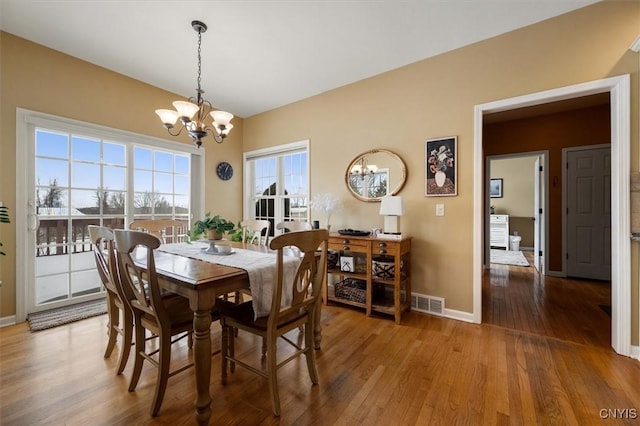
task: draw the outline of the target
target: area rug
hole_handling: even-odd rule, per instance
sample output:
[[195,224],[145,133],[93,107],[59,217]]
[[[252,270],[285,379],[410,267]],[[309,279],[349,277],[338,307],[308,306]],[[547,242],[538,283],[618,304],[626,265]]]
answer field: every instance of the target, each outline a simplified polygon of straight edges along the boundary
[[491,249],[490,254],[491,260],[490,258],[491,263],[510,265],[519,266],[529,266],[528,262],[521,251],[509,251],[505,250]]
[[62,325],[103,314],[107,313],[107,305],[105,299],[92,300],[94,301],[85,302],[68,306],[35,313],[29,314],[28,319],[31,331],[38,331]]

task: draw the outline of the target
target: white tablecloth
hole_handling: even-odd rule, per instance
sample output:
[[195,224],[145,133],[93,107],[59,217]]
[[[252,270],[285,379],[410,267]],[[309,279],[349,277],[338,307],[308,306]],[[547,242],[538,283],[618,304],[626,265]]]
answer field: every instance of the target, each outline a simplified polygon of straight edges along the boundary
[[[276,254],[243,249],[233,248],[235,253],[228,255],[220,255],[204,253],[203,250],[208,249],[208,244],[196,242],[190,244],[186,243],[163,244],[157,250],[209,262],[243,269],[248,271],[253,308],[257,318],[268,315],[271,309],[273,291],[277,275],[277,258]],[[282,306],[291,305],[293,280],[301,259],[294,256],[284,256],[284,275],[285,279],[283,291]]]

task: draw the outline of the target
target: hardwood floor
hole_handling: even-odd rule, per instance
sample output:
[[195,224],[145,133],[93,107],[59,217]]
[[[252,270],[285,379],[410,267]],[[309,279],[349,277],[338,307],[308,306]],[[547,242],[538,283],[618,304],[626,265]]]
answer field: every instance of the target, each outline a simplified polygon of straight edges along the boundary
[[[214,356],[211,386],[213,415],[211,424],[352,425],[442,425],[553,424],[588,425],[602,422],[601,409],[640,409],[640,365],[638,361],[617,355],[606,345],[591,344],[601,340],[597,332],[586,332],[578,339],[569,339],[570,327],[550,324],[542,319],[531,320],[526,307],[504,310],[495,316],[513,324],[524,321],[529,329],[525,331],[494,325],[478,325],[412,312],[404,316],[400,326],[390,318],[366,317],[361,311],[337,306],[323,307],[323,342],[317,358],[320,384],[312,387],[303,358],[293,361],[279,371],[280,393],[283,413],[280,419],[272,416],[267,381],[241,368],[231,375],[227,386],[221,386],[219,356]],[[148,417],[157,370],[146,365],[135,393],[127,392],[133,357],[120,377],[114,375],[117,358],[103,359],[102,354],[107,341],[105,315],[31,334],[26,323],[0,329],[0,423],[4,425],[194,425],[194,378],[192,369],[170,378],[164,402],[157,418]],[[245,333],[239,333],[237,352],[259,357],[262,342]],[[190,353],[184,341],[179,344],[172,363],[177,367],[189,359]],[[549,289],[547,280],[532,295],[545,300],[544,295],[563,293],[563,288]],[[607,425],[637,422],[637,411],[627,411],[626,418],[606,420]],[[535,333],[538,323],[553,332],[553,337]],[[214,346],[219,342],[219,326],[216,322],[212,328]],[[498,275],[506,273],[518,275],[518,271],[500,271]],[[497,307],[510,304],[496,300]]]
[[491,264],[491,268],[486,270],[483,279],[483,323],[494,325],[574,342],[609,348],[611,344],[611,318],[602,307],[611,307],[611,282],[560,278],[540,275],[533,266],[532,252],[525,250],[524,255],[532,266],[524,267]]

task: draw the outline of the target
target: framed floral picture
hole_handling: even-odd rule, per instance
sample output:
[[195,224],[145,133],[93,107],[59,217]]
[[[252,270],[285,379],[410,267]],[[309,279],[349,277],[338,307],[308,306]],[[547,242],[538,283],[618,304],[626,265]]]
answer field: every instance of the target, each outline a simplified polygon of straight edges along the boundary
[[457,196],[456,170],[457,136],[434,139],[430,139],[425,142],[425,163],[426,167],[425,192],[425,196]]

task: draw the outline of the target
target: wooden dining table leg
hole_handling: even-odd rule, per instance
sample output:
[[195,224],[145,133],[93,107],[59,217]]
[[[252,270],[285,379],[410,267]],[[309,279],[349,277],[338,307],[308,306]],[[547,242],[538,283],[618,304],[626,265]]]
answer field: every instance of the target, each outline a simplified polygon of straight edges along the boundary
[[194,328],[194,366],[195,370],[197,394],[196,399],[196,418],[199,425],[208,425],[212,413],[211,408],[211,397],[209,388],[211,372],[211,338],[210,334],[211,318],[210,307],[194,311],[194,320],[193,324]]

